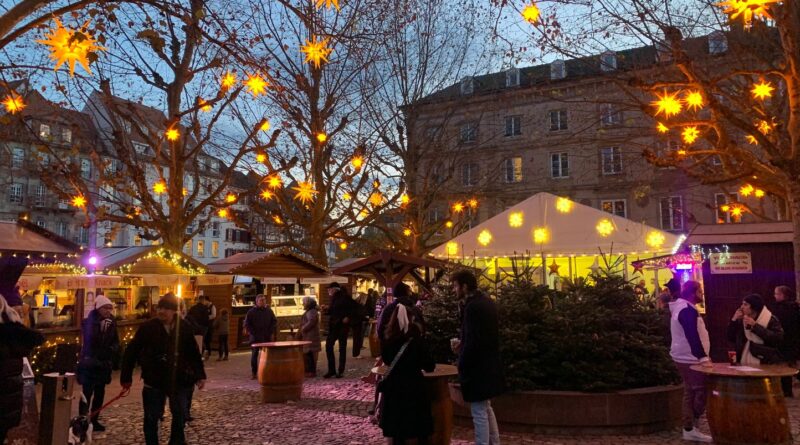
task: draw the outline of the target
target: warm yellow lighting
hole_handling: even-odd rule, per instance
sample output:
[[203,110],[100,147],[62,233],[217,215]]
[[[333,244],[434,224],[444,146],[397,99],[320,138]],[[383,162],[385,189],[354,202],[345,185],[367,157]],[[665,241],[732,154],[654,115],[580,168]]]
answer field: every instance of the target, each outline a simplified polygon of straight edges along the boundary
[[451,241],[446,244],[446,251],[448,255],[454,256],[458,254],[458,244],[455,242]]
[[184,197],[188,195],[188,191],[185,187],[183,188],[182,189],[182,194]]
[[222,77],[220,81],[221,85],[224,89],[227,89],[232,87],[236,85],[237,81],[237,77],[235,73],[231,72],[226,72]]
[[730,211],[731,208],[730,205],[725,204],[720,207],[720,208],[723,212],[727,212]]
[[339,248],[342,250],[347,250],[348,247],[348,243],[344,242],[342,242],[339,244]]
[[751,90],[752,96],[756,99],[763,100],[763,99],[771,97],[774,89],[770,82],[762,81],[757,84],[755,84]]
[[325,133],[319,133],[316,135],[316,139],[321,143],[325,143],[326,142],[328,137],[327,136]]
[[735,205],[731,206],[730,210],[731,216],[738,218],[741,217],[745,210],[745,208],[741,205],[736,204],[738,205]]
[[464,211],[465,207],[463,203],[459,202],[454,204],[453,203],[452,209],[454,213],[460,213]]
[[263,190],[261,193],[261,197],[266,200],[269,200],[273,198],[274,197],[274,193],[272,191],[268,190]]
[[445,226],[448,228],[453,228],[454,226],[454,222],[449,220],[445,222]]
[[256,158],[257,162],[261,163],[265,162],[267,158],[265,153],[257,153]]
[[300,182],[297,187],[291,188],[296,191],[294,199],[299,200],[301,203],[305,204],[309,203],[315,199],[315,196],[319,193],[314,188],[313,184],[309,182]]
[[217,213],[219,217],[223,218],[227,218],[229,214],[228,210],[226,209],[219,209]]
[[694,143],[698,138],[700,134],[699,130],[694,126],[690,126],[684,128],[682,132],[682,137],[684,142],[688,144]]
[[533,238],[535,243],[544,244],[549,238],[549,232],[545,227],[542,227],[534,229],[533,234]]
[[556,208],[559,212],[564,213],[569,213],[573,207],[573,203],[570,199],[562,197],[558,197],[556,201]]
[[200,110],[204,112],[208,112],[212,110],[212,106],[205,100],[204,99],[200,99],[198,104],[200,108]]
[[280,188],[282,185],[282,179],[276,174],[272,174],[274,175],[270,175],[267,179],[267,184],[269,188],[275,189]]
[[327,56],[332,52],[332,49],[327,46],[329,39],[318,40],[316,36],[312,36],[312,40],[306,40],[306,44],[302,46],[300,51],[306,55],[305,62],[312,64],[318,69],[320,68],[322,62],[328,62]]
[[324,5],[329,10],[332,6],[339,10],[339,7],[338,0],[316,0],[316,8],[319,9]]
[[746,184],[739,188],[739,193],[743,196],[747,197],[751,195],[755,190],[755,188],[750,184]]
[[167,190],[167,184],[162,180],[155,183],[154,182],[153,188],[153,192],[158,195],[165,193]]
[[684,149],[680,149],[676,151],[679,156],[685,156],[687,153],[688,152]]
[[105,50],[105,48],[96,44],[97,42],[87,30],[89,22],[87,20],[79,30],[74,30],[65,28],[59,19],[54,19],[56,26],[45,36],[46,40],[37,40],[37,42],[49,47],[50,55],[50,59],[56,62],[54,70],[58,70],[65,62],[68,63],[70,70],[70,76],[73,76],[76,62],[80,64],[88,74],[92,74],[89,66],[91,59],[96,58],[96,52]]
[[369,202],[374,206],[378,206],[384,203],[385,202],[385,198],[381,192],[376,190],[372,193],[368,199]]
[[663,123],[659,122],[656,128],[658,132],[663,134],[668,132],[669,130],[669,128],[665,125]]
[[23,100],[23,98],[15,93],[9,94],[3,102],[4,106],[9,113],[13,114],[21,111],[26,105]]
[[760,120],[757,125],[757,129],[763,134],[766,135],[772,131],[773,127],[773,125],[769,122],[765,120]]
[[403,235],[407,237],[412,235],[412,230],[409,228],[407,228],[403,230]]
[[244,83],[247,88],[251,94],[255,97],[265,93],[267,88],[269,84],[263,77],[257,74],[253,74],[248,76]]
[[352,199],[352,195],[348,192],[346,192],[342,195],[342,199],[348,201]]
[[284,222],[280,216],[278,215],[273,215],[272,220],[278,225],[282,225]]
[[758,198],[763,198],[765,195],[765,191],[761,189],[756,189],[754,193],[755,197]]
[[747,135],[746,138],[749,143],[753,145],[758,145],[758,141],[755,136],[751,135]]
[[237,200],[236,194],[230,193],[226,195],[225,201],[228,203],[235,203]]
[[517,228],[521,227],[523,225],[524,219],[523,212],[513,212],[509,214],[508,221],[510,227]]
[[178,284],[177,283],[175,296],[178,298],[182,298],[182,290],[183,288],[181,284]]
[[525,21],[532,24],[536,24],[538,21],[540,15],[540,11],[538,7],[534,2],[530,4],[525,6],[521,12],[521,14]]
[[487,229],[483,229],[479,234],[477,238],[478,242],[483,246],[487,246],[492,240],[493,236]]
[[659,248],[666,242],[666,238],[664,234],[658,231],[653,230],[649,233],[646,239],[646,243],[653,248]]
[[663,114],[668,118],[681,112],[682,108],[681,102],[677,97],[678,93],[671,93],[664,91],[662,95],[657,95],[658,99],[651,104],[657,108],[656,115]]
[[77,195],[73,197],[71,202],[73,206],[80,208],[82,208],[86,206],[87,202],[86,198],[82,195]]
[[361,156],[356,156],[352,158],[351,162],[352,166],[356,169],[360,169],[363,166],[364,160]]
[[780,0],[725,0],[716,4],[724,8],[723,12],[729,14],[731,21],[737,18],[741,15],[743,19],[743,24],[747,27],[752,26],[752,18],[771,19],[772,15],[768,9],[768,5],[779,3]]
[[408,194],[404,193],[403,193],[400,198],[401,205],[408,205],[410,202],[410,198]]
[[260,130],[265,132],[269,130],[271,127],[270,121],[266,120],[261,124],[260,129]]
[[606,237],[612,234],[614,230],[614,226],[612,222],[608,219],[603,219],[598,222],[596,226],[596,230],[601,236]]
[[468,204],[470,208],[475,209],[478,207],[478,200],[474,198],[472,198],[466,203]]
[[178,129],[174,128],[169,128],[171,129],[166,130],[165,135],[166,139],[170,141],[176,141],[180,138],[180,133]]
[[684,98],[687,108],[691,109],[696,110],[703,107],[704,103],[703,97],[700,92],[696,91],[691,91],[686,94]]

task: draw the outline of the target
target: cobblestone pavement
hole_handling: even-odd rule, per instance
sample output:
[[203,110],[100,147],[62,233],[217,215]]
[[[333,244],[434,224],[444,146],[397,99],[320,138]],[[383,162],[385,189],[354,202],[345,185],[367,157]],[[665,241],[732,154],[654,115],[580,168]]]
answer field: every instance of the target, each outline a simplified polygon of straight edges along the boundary
[[[371,405],[373,387],[361,382],[359,378],[366,373],[373,363],[371,358],[349,359],[345,378],[328,380],[320,378],[306,380],[302,400],[296,403],[276,404],[259,404],[259,384],[250,377],[248,352],[232,354],[228,362],[217,362],[213,356],[206,366],[209,380],[204,390],[195,392],[192,414],[196,419],[186,427],[187,441],[193,445],[281,445],[304,444],[349,445],[385,443],[379,428],[370,423],[367,411]],[[108,428],[108,432],[95,434],[95,445],[131,445],[144,443],[142,430],[141,383],[136,374],[131,395],[111,405],[100,417]],[[686,444],[677,431],[639,436],[593,436],[573,437],[509,434],[501,434],[502,445],[535,444],[539,445],[574,444],[597,445],[628,444],[652,445],[659,444]],[[800,400],[788,400],[793,432],[800,431]],[[452,444],[471,444],[471,428],[456,427]],[[115,373],[115,381],[106,389],[107,400],[120,392]],[[161,428],[161,436],[166,443],[169,433],[169,410]],[[326,365],[323,353],[319,363],[320,370]],[[701,429],[708,431],[707,424]]]

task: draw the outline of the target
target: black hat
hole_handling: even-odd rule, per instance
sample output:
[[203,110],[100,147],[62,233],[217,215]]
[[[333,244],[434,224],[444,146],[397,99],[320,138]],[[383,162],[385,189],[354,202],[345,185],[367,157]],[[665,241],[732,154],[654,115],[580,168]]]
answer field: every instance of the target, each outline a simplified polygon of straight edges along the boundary
[[170,293],[168,293],[161,297],[157,305],[157,308],[160,308],[177,311],[179,306],[179,303],[177,297]]
[[748,303],[755,312],[760,313],[764,306],[764,302],[760,295],[756,294],[751,294],[743,298],[743,301]]
[[335,288],[340,289],[341,287],[341,285],[337,282],[333,282],[328,285],[328,288]]

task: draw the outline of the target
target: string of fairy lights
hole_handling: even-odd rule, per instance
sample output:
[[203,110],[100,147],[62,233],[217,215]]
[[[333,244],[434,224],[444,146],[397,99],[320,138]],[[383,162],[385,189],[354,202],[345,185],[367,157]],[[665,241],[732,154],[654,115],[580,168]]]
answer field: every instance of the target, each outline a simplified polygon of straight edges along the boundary
[[130,274],[134,268],[143,261],[155,258],[165,261],[169,263],[185,274],[194,276],[204,274],[207,270],[203,267],[199,267],[186,257],[180,254],[162,248],[160,248],[138,258],[134,261],[120,266],[116,268],[105,269],[105,273],[112,275],[123,275]]

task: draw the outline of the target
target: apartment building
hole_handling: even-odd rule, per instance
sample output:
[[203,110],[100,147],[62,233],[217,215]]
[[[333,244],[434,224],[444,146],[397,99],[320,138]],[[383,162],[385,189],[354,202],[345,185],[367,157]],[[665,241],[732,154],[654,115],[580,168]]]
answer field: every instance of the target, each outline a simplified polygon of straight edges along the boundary
[[[467,78],[406,108],[407,122],[414,146],[421,151],[425,160],[416,183],[444,183],[441,203],[430,209],[430,220],[445,218],[452,203],[476,197],[481,203],[474,216],[474,222],[481,222],[538,192],[545,191],[668,231],[685,232],[695,223],[728,223],[753,221],[755,216],[747,214],[738,218],[721,209],[723,204],[737,199],[738,183],[728,187],[704,185],[676,169],[654,167],[643,158],[643,150],[648,149],[660,153],[682,149],[678,135],[669,138],[657,133],[654,122],[619,83],[620,73],[659,69],[669,64],[666,54],[651,46],[616,52],[606,52],[595,57],[576,60],[556,60],[551,63]],[[698,55],[711,65],[726,57],[727,43],[725,34],[717,33],[685,42]],[[774,219],[786,219],[785,203],[771,198],[764,201],[763,214]],[[719,159],[711,158],[707,162],[718,163]]]

